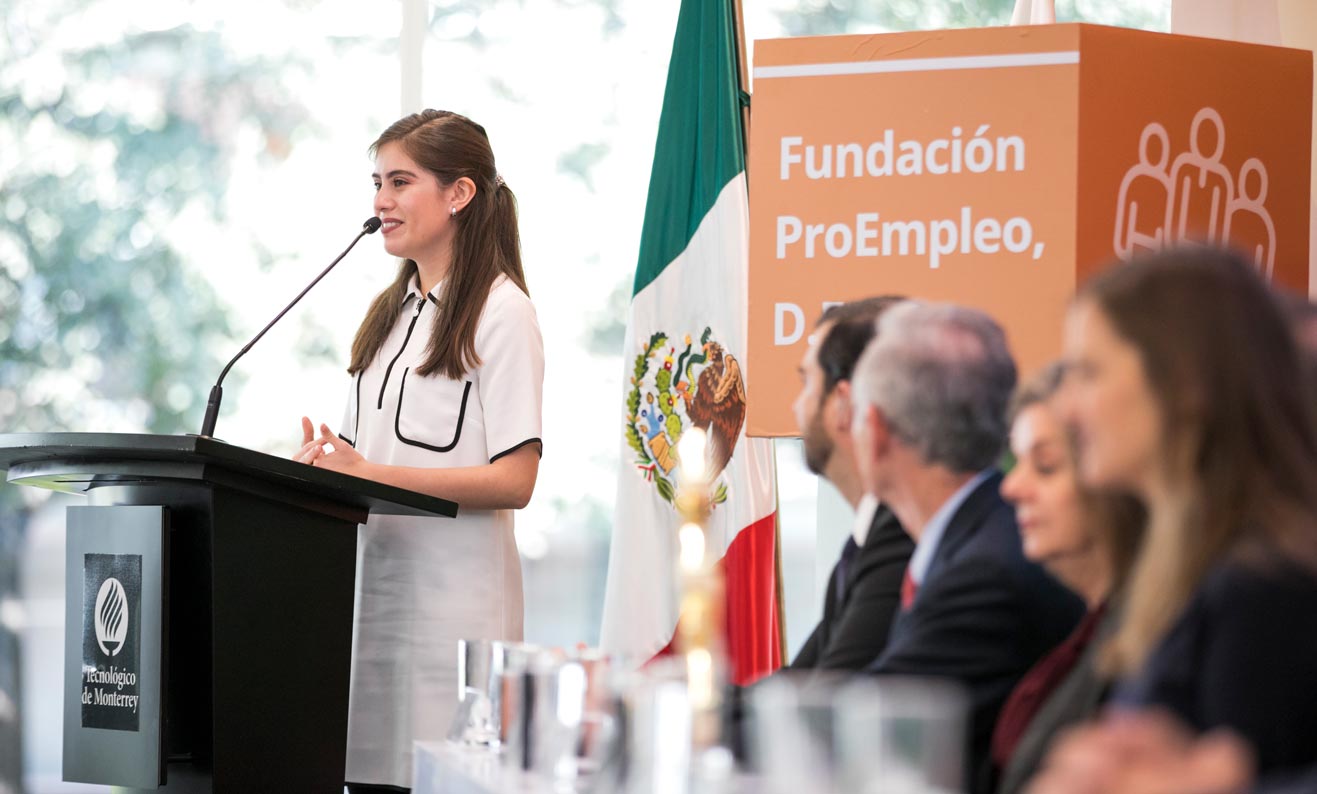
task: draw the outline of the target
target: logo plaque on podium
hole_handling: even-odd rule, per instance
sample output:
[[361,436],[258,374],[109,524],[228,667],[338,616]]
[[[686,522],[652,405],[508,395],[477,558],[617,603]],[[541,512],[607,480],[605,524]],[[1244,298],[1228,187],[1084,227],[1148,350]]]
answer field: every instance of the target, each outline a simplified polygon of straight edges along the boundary
[[82,650],[81,723],[82,727],[137,732],[140,724],[141,693],[139,679],[142,673],[140,631],[142,568],[142,554],[105,554],[91,553],[83,555]]

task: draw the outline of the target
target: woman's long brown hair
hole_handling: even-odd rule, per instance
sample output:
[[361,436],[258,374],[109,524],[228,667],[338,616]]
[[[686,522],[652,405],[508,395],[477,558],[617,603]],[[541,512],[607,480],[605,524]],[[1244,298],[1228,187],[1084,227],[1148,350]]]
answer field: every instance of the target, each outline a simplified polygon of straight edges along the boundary
[[[481,364],[475,349],[476,329],[492,284],[502,274],[528,295],[521,258],[515,195],[497,175],[493,153],[484,127],[457,113],[429,109],[394,122],[369,148],[374,157],[385,144],[397,142],[414,162],[434,175],[445,188],[464,176],[476,184],[475,196],[452,220],[456,225],[453,241],[452,260],[437,307],[437,318],[418,375],[440,374],[456,380]],[[409,285],[418,272],[416,262],[404,259],[393,282],[374,299],[354,339],[348,371],[353,375],[366,368],[375,358],[398,318]]]
[[1293,562],[1317,574],[1317,397],[1292,330],[1278,300],[1253,267],[1233,255],[1216,250],[1193,248],[1170,251],[1129,265],[1117,265],[1088,283],[1077,300],[1095,307],[1123,340],[1138,349],[1147,381],[1158,405],[1162,428],[1160,464],[1170,492],[1163,504],[1149,504],[1150,525],[1132,576],[1124,620],[1107,652],[1106,664],[1115,673],[1128,674],[1138,669],[1183,609],[1210,569],[1229,558],[1251,566]]

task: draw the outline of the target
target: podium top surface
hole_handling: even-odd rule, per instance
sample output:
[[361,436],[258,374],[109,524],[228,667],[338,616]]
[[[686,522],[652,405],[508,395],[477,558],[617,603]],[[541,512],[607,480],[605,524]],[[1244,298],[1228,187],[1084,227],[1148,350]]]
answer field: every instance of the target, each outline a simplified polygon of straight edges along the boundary
[[260,485],[263,490],[314,497],[378,514],[455,517],[459,506],[455,502],[319,468],[200,436],[100,433],[0,433],[0,471],[7,471],[9,482],[60,491],[83,492],[96,487],[160,479],[203,480],[231,486],[235,482]]

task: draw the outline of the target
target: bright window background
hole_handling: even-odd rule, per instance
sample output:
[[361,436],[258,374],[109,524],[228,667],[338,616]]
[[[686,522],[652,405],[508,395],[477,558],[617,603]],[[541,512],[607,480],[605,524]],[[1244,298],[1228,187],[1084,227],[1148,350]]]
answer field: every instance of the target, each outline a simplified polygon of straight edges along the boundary
[[[369,142],[400,113],[400,0],[366,4],[344,0],[0,0],[0,432],[67,430],[197,432],[208,387],[228,357],[345,246],[371,211]],[[518,196],[527,276],[546,342],[545,458],[534,500],[516,519],[526,578],[527,639],[548,645],[598,641],[621,431],[622,337],[659,111],[678,3],[644,0],[432,0],[426,8],[420,78],[424,105],[460,111],[487,126],[503,176]],[[62,499],[0,485],[0,793],[20,758],[30,792],[96,790],[59,782],[63,572]],[[284,455],[296,448],[302,413],[336,427],[346,395],[345,352],[368,301],[390,278],[395,264],[370,237],[230,374],[217,434],[236,444]],[[1012,0],[745,0],[747,39],[1003,23]],[[816,533],[820,485],[802,466],[798,441],[778,442],[789,650],[798,648],[819,612],[817,592],[835,554],[836,527]],[[1058,17],[1166,30],[1170,24],[1167,0],[1058,1]]]

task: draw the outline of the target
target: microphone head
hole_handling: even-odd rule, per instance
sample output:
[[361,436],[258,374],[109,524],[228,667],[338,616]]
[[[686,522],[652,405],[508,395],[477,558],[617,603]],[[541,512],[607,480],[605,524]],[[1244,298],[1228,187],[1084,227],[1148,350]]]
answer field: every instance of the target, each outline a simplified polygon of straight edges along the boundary
[[381,228],[382,222],[380,218],[373,216],[363,223],[363,227],[368,234],[373,234]]

